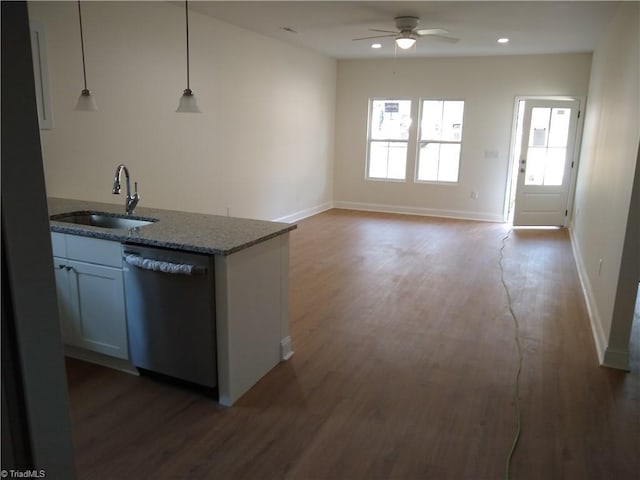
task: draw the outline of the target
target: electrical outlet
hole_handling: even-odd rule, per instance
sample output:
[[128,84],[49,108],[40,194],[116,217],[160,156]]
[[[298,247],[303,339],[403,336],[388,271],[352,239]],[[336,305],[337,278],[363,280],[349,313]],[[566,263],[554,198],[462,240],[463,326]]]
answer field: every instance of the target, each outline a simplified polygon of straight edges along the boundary
[[474,191],[471,191],[470,196],[470,198],[476,200],[474,199],[478,199],[479,195],[478,196],[478,192]]

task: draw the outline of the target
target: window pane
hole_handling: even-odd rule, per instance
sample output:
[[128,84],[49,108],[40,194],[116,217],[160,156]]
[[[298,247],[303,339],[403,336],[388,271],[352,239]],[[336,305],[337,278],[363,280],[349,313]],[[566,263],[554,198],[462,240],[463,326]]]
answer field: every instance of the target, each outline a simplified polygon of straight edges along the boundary
[[409,136],[409,130],[411,123],[411,101],[407,100],[373,100],[371,107],[371,120],[370,118],[371,139],[407,140]]
[[435,142],[432,142],[421,145],[418,163],[418,174],[417,179],[420,181],[429,181],[458,182],[460,152],[461,144],[443,144]]
[[438,181],[449,182],[457,182],[458,178],[458,174],[460,151],[460,144],[442,144],[440,148],[440,158],[438,174]]
[[543,107],[535,107],[532,109],[529,139],[529,146],[542,147],[547,146],[547,140],[549,125],[549,121],[551,110],[551,108]]
[[544,175],[544,185],[553,186],[559,186],[563,184],[563,179],[566,156],[566,148],[549,148],[547,152]]
[[543,184],[546,159],[546,148],[542,147],[543,148],[530,147],[528,150],[525,177],[525,185],[541,185]]
[[434,140],[457,141],[461,141],[464,105],[464,101],[453,101],[423,100],[420,140]]
[[436,143],[421,144],[419,156],[418,175],[418,180],[423,181],[436,181],[438,176],[438,172],[439,150],[440,144]]
[[428,100],[423,102],[421,128],[421,140],[442,140],[442,129],[443,101],[438,101]]
[[369,154],[369,177],[376,178],[386,178],[387,174],[388,153],[387,142],[371,142]]
[[562,185],[563,181],[567,148],[540,148],[532,147],[528,149],[526,170],[525,175],[525,185],[535,185],[558,186]]
[[571,110],[567,108],[552,108],[549,137],[548,147],[566,147],[567,145],[570,119],[571,115]]
[[442,122],[442,140],[451,141],[461,141],[464,102],[460,101],[445,101],[444,104]]
[[368,176],[372,178],[405,179],[406,171],[406,162],[407,146],[406,142],[384,142],[374,141],[370,143],[369,156],[369,169]]
[[392,179],[397,179],[401,180],[405,178],[407,147],[407,143],[391,143],[389,150],[389,161],[387,178]]

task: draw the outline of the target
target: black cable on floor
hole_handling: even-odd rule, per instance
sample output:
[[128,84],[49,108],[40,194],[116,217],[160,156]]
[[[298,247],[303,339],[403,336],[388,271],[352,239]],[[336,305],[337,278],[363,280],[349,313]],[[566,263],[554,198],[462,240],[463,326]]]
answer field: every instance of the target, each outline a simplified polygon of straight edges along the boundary
[[517,426],[511,448],[506,459],[505,472],[505,480],[509,480],[510,476],[510,465],[520,437],[521,431],[521,413],[519,399],[519,383],[522,366],[523,358],[519,332],[520,329],[518,320],[513,308],[512,300],[510,292],[504,278],[504,269],[503,265],[504,253],[506,242],[509,238],[512,230],[509,231],[502,240],[502,245],[500,249],[499,266],[501,274],[501,282],[507,297],[508,306],[513,322],[515,329],[514,336],[518,354],[518,362],[514,386],[514,390],[513,395],[514,401],[516,422]]

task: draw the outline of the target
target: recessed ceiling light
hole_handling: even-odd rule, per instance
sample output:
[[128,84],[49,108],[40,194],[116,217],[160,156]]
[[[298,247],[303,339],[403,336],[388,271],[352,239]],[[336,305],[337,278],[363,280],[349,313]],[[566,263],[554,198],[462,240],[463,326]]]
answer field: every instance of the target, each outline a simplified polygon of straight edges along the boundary
[[498,39],[497,42],[501,44],[505,44],[509,43],[509,38],[503,37]]
[[383,46],[379,43],[375,43],[371,45],[371,48],[375,49],[379,49]]

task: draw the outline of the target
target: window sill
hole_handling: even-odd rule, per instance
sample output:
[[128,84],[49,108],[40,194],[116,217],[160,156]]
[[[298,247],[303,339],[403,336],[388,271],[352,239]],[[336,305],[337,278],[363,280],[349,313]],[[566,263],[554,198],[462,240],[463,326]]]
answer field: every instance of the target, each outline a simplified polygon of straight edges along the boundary
[[380,182],[403,183],[407,183],[407,179],[393,179],[383,178],[369,177],[365,177],[365,181]]
[[460,185],[460,181],[453,181],[449,182],[443,181],[436,181],[418,180],[413,181],[417,184],[430,185],[447,186],[451,187]]

